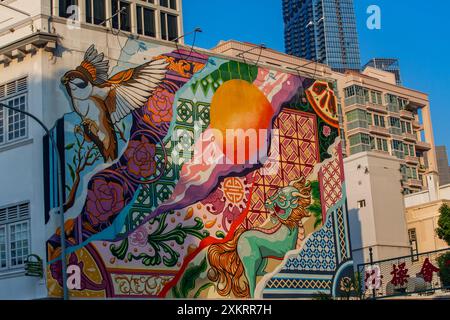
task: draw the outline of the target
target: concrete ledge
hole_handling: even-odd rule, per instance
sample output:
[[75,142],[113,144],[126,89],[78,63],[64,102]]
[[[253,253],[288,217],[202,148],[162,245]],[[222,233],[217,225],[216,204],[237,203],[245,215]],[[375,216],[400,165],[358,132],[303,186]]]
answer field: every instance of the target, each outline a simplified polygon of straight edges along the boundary
[[28,139],[26,139],[15,142],[10,143],[3,146],[0,146],[0,153],[3,152],[20,147],[31,144],[35,141],[31,138]]
[[4,279],[21,277],[25,276],[25,271],[22,267],[22,269],[19,269],[11,271],[0,272],[0,280]]

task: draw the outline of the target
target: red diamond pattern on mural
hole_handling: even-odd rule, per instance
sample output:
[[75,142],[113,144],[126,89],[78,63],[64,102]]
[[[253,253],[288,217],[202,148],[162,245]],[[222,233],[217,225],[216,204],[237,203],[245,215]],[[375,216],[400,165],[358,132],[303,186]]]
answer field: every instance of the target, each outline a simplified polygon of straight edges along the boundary
[[342,185],[344,181],[344,177],[343,160],[341,149],[341,143],[339,143],[333,151],[334,159],[330,161],[321,168],[319,172],[319,180],[321,192],[321,200],[324,205],[322,209],[323,222],[326,220],[326,215],[327,211],[337,203],[343,196],[342,191]]
[[274,128],[279,129],[279,152],[280,158],[279,169],[277,173],[273,175],[263,175],[261,170],[255,173],[254,187],[250,211],[246,220],[242,225],[247,228],[259,225],[264,222],[268,215],[264,205],[265,201],[279,189],[286,186],[294,180],[298,179],[302,175],[307,176],[313,171],[313,167],[319,162],[318,141],[316,123],[316,115],[288,109],[284,109],[274,121]]
[[280,140],[282,151],[281,155],[282,157],[282,161],[287,162],[295,162],[296,160],[299,156],[299,149],[297,141],[299,141],[297,139],[283,138],[280,139]]
[[305,140],[311,141],[316,139],[315,134],[316,136],[315,130],[316,124],[315,119],[307,118],[300,118],[298,123],[297,124],[298,139]]

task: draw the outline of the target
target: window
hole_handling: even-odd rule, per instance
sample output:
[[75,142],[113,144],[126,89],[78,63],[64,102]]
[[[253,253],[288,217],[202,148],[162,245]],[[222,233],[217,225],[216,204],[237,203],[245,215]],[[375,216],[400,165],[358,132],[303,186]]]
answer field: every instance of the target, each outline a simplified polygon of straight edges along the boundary
[[59,16],[61,17],[68,18],[74,15],[75,13],[74,9],[69,7],[73,6],[77,6],[78,4],[78,0],[59,0]]
[[389,122],[391,127],[401,128],[400,121],[400,119],[395,117],[389,117]]
[[[26,137],[27,133],[27,119],[25,115],[12,110],[0,107],[0,146]],[[7,105],[23,111],[27,110],[27,78],[23,78],[0,86],[0,102]]]
[[376,138],[376,149],[380,151],[388,152],[388,144],[386,139],[378,138]]
[[160,12],[161,24],[161,37],[163,40],[167,40],[172,41],[178,38],[178,17],[164,12]]
[[375,114],[374,115],[374,125],[379,127],[383,127],[384,129],[385,125],[385,120],[384,116],[379,115]]
[[413,134],[412,133],[412,127],[410,122],[406,122],[407,133]]
[[397,105],[398,105],[399,101],[398,102],[398,97],[394,95],[390,94],[386,94],[386,102],[390,104]]
[[366,202],[365,200],[361,200],[357,202],[357,206],[359,209],[362,208],[366,207]]
[[410,155],[411,157],[415,157],[416,156],[415,151],[414,145],[409,145]]
[[402,151],[403,151],[403,146],[404,148],[403,142],[398,140],[392,140],[392,144],[393,150]]
[[151,9],[140,6],[137,6],[137,30],[138,34],[154,37],[156,36],[155,21],[155,11]]
[[2,208],[0,208],[0,271],[2,271],[22,267],[27,257],[30,253],[30,217],[29,202]]
[[399,98],[398,99],[398,104],[401,110],[404,110],[409,103],[407,99]]
[[86,2],[86,22],[89,23],[99,25],[103,23],[106,19],[106,15],[105,0],[85,0]]
[[370,91],[370,102],[374,104],[381,105],[382,105],[382,94],[379,92],[374,91]]
[[[114,29],[117,29],[129,32],[131,31],[131,17],[130,4],[124,1],[114,0],[112,0],[111,5],[113,18],[112,21],[112,25]],[[116,13],[121,12],[118,14]]]
[[345,96],[346,98],[355,96],[356,95],[355,86],[351,86],[349,87],[348,87],[344,89],[345,93]]
[[177,0],[160,0],[160,5],[164,7],[176,10],[177,8]]

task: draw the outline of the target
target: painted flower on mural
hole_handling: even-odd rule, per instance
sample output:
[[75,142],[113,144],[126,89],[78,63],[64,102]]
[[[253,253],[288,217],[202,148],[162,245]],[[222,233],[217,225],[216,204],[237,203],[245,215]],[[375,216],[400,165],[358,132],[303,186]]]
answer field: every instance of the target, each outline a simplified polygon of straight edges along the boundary
[[207,211],[215,215],[222,215],[222,225],[225,231],[228,231],[229,227],[242,213],[245,209],[249,193],[249,187],[247,179],[242,179],[233,177],[231,178],[227,178],[221,183],[219,188],[214,191],[206,198],[201,203],[206,206]]
[[324,126],[322,130],[322,132],[325,137],[329,137],[331,134],[331,128],[328,126]]
[[97,178],[92,184],[92,188],[88,190],[86,206],[86,211],[88,214],[93,225],[95,226],[108,221],[110,217],[114,216],[122,210],[125,204],[124,199],[124,190],[120,184],[113,182],[108,182],[101,178]]
[[141,227],[138,229],[130,235],[130,241],[132,245],[140,247],[144,247],[147,245],[148,237],[148,233],[145,227]]
[[150,99],[147,106],[146,118],[150,118],[151,122],[155,123],[170,122],[172,118],[172,108],[174,100],[174,95],[162,87],[158,87],[154,92],[153,96]]
[[130,141],[127,149],[125,153],[127,160],[127,167],[129,172],[138,177],[147,178],[151,176],[155,173],[156,169],[156,165],[155,158],[156,148],[154,144],[150,143],[148,139],[144,136],[142,136],[141,140]]

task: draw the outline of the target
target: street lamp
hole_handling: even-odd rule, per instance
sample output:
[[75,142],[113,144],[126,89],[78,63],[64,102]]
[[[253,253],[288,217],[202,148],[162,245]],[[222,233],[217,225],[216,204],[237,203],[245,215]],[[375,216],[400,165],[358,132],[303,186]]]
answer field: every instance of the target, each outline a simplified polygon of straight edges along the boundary
[[67,276],[66,269],[67,271],[66,251],[65,240],[64,213],[63,204],[62,167],[62,163],[60,155],[57,146],[53,137],[50,131],[47,127],[42,121],[32,114],[26,111],[21,110],[10,106],[0,102],[0,107],[14,111],[25,115],[31,118],[37,122],[44,130],[48,136],[50,140],[56,154],[57,161],[58,195],[58,206],[57,208],[61,218],[61,254],[62,266],[63,288],[63,296],[64,300],[68,300]]

